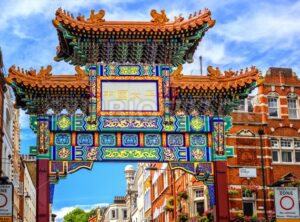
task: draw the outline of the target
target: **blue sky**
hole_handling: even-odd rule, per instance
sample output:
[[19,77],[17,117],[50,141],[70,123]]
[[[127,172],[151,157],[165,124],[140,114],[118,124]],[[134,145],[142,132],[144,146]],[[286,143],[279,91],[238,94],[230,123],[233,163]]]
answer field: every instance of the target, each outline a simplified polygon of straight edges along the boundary
[[[199,55],[203,56],[204,67],[210,65],[219,66],[221,70],[229,69],[238,70],[255,64],[264,74],[268,68],[272,66],[293,68],[296,73],[300,73],[300,65],[299,61],[300,55],[300,2],[293,0],[188,0],[162,0],[158,1],[148,0],[13,0],[9,1],[1,1],[0,6],[1,10],[0,17],[0,45],[3,51],[5,64],[7,69],[14,64],[27,69],[52,64],[54,74],[74,74],[73,67],[63,62],[57,63],[53,61],[58,41],[56,32],[51,23],[57,8],[61,7],[76,15],[80,13],[88,16],[90,9],[102,9],[106,11],[105,20],[150,20],[150,10],[154,8],[158,10],[165,9],[168,16],[171,19],[180,14],[185,17],[194,12],[207,7],[212,11],[212,15],[217,21],[216,25],[206,33],[195,54],[195,64],[184,65],[184,73],[196,75],[200,73],[198,59]],[[77,204],[88,210],[94,204],[112,202],[114,195],[123,195],[125,191],[125,183],[123,171],[126,164],[96,164],[92,172],[84,170],[69,176],[67,180],[61,181],[56,190],[54,204],[55,211],[61,216]],[[22,112],[21,120],[22,132],[22,152],[26,154],[29,145],[35,145],[35,138],[28,127],[28,117]]]

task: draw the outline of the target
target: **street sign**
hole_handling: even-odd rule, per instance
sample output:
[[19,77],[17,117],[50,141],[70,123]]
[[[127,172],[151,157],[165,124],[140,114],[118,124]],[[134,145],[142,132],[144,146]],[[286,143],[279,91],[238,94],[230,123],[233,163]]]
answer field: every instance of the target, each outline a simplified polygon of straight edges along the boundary
[[276,214],[276,218],[291,218],[289,219],[295,218],[300,218],[299,209],[299,208],[298,187],[276,187],[275,190],[275,202]]
[[241,177],[252,178],[256,178],[257,176],[256,168],[239,168],[239,176]]
[[13,212],[13,185],[11,184],[0,184],[0,222],[12,222]]

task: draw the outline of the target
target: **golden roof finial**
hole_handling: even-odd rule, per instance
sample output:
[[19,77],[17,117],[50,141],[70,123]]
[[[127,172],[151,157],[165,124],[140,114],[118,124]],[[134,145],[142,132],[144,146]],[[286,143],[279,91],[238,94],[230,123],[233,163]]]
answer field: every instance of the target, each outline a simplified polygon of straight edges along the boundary
[[175,77],[179,77],[183,75],[182,73],[183,67],[182,65],[178,66],[176,70],[175,69],[172,75]]
[[161,14],[159,13],[154,9],[152,9],[150,13],[153,19],[150,21],[157,24],[163,24],[169,21],[169,20],[166,15],[165,12],[165,10],[161,10]]
[[98,13],[95,14],[95,10],[91,10],[90,17],[91,18],[87,19],[87,21],[98,22],[104,22],[105,20],[103,19],[105,15],[105,11],[103,10],[99,10]]
[[215,67],[217,68],[215,70],[212,66],[208,66],[207,70],[208,72],[208,76],[213,77],[218,77],[222,76],[222,74],[220,70],[219,71],[219,67]]
[[75,75],[79,77],[81,77],[86,76],[86,75],[85,71],[81,69],[79,65],[76,65],[75,68],[76,74]]

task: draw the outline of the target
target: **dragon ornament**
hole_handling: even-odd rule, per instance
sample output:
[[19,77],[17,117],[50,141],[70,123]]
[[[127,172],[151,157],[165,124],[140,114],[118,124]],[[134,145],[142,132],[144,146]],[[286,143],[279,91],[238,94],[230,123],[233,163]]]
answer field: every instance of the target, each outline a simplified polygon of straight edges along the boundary
[[95,10],[91,10],[90,17],[87,19],[85,19],[85,16],[81,15],[80,14],[77,18],[78,21],[87,22],[93,23],[94,22],[103,22],[106,20],[104,19],[103,19],[105,15],[105,11],[103,10],[99,10],[98,13],[95,13]]
[[151,22],[155,23],[156,24],[163,24],[169,21],[169,20],[166,15],[165,12],[165,10],[161,10],[161,13],[159,13],[154,9],[152,9],[150,13],[152,18]]

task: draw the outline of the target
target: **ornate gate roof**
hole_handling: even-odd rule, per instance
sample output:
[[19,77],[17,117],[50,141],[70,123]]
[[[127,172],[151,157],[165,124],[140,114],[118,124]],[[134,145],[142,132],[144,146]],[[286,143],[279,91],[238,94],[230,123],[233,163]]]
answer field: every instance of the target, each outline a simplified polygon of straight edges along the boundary
[[192,62],[194,53],[199,43],[207,30],[215,25],[215,21],[211,17],[211,13],[207,8],[203,11],[196,12],[187,19],[180,16],[171,21],[167,17],[163,9],[160,13],[155,10],[151,11],[151,21],[107,21],[104,19],[105,15],[105,11],[101,10],[97,13],[92,9],[89,19],[82,16],[75,18],[72,14],[61,9],[58,9],[53,23],[58,32],[59,40],[59,44],[57,51],[56,61],[64,60],[72,64],[81,65],[88,63],[102,62],[109,63],[115,62],[120,63],[127,63],[170,64],[177,66],[186,62]]
[[[85,71],[76,66],[76,75],[52,75],[50,65],[46,68],[41,68],[39,72],[32,70],[28,71],[12,66],[9,70],[9,74],[6,80],[14,89],[16,96],[16,106],[25,109],[31,114],[44,113],[51,107],[55,113],[59,113],[62,109],[66,108],[70,113],[74,113],[79,108],[84,112],[87,110],[89,94],[89,83],[88,76]],[[173,111],[178,110],[179,107],[184,108],[186,113],[190,113],[193,111],[188,109],[194,109],[197,103],[201,103],[201,100],[206,103],[211,100],[219,101],[216,105],[216,110],[221,100],[227,103],[235,99],[239,99],[247,96],[250,89],[261,83],[260,75],[258,69],[254,67],[236,72],[230,71],[225,71],[223,75],[218,68],[208,67],[208,74],[204,76],[186,75],[182,75],[182,67],[180,66],[171,74],[170,81],[170,87],[172,91]],[[200,110],[206,110],[203,106]],[[193,104],[192,108],[189,104]]]

